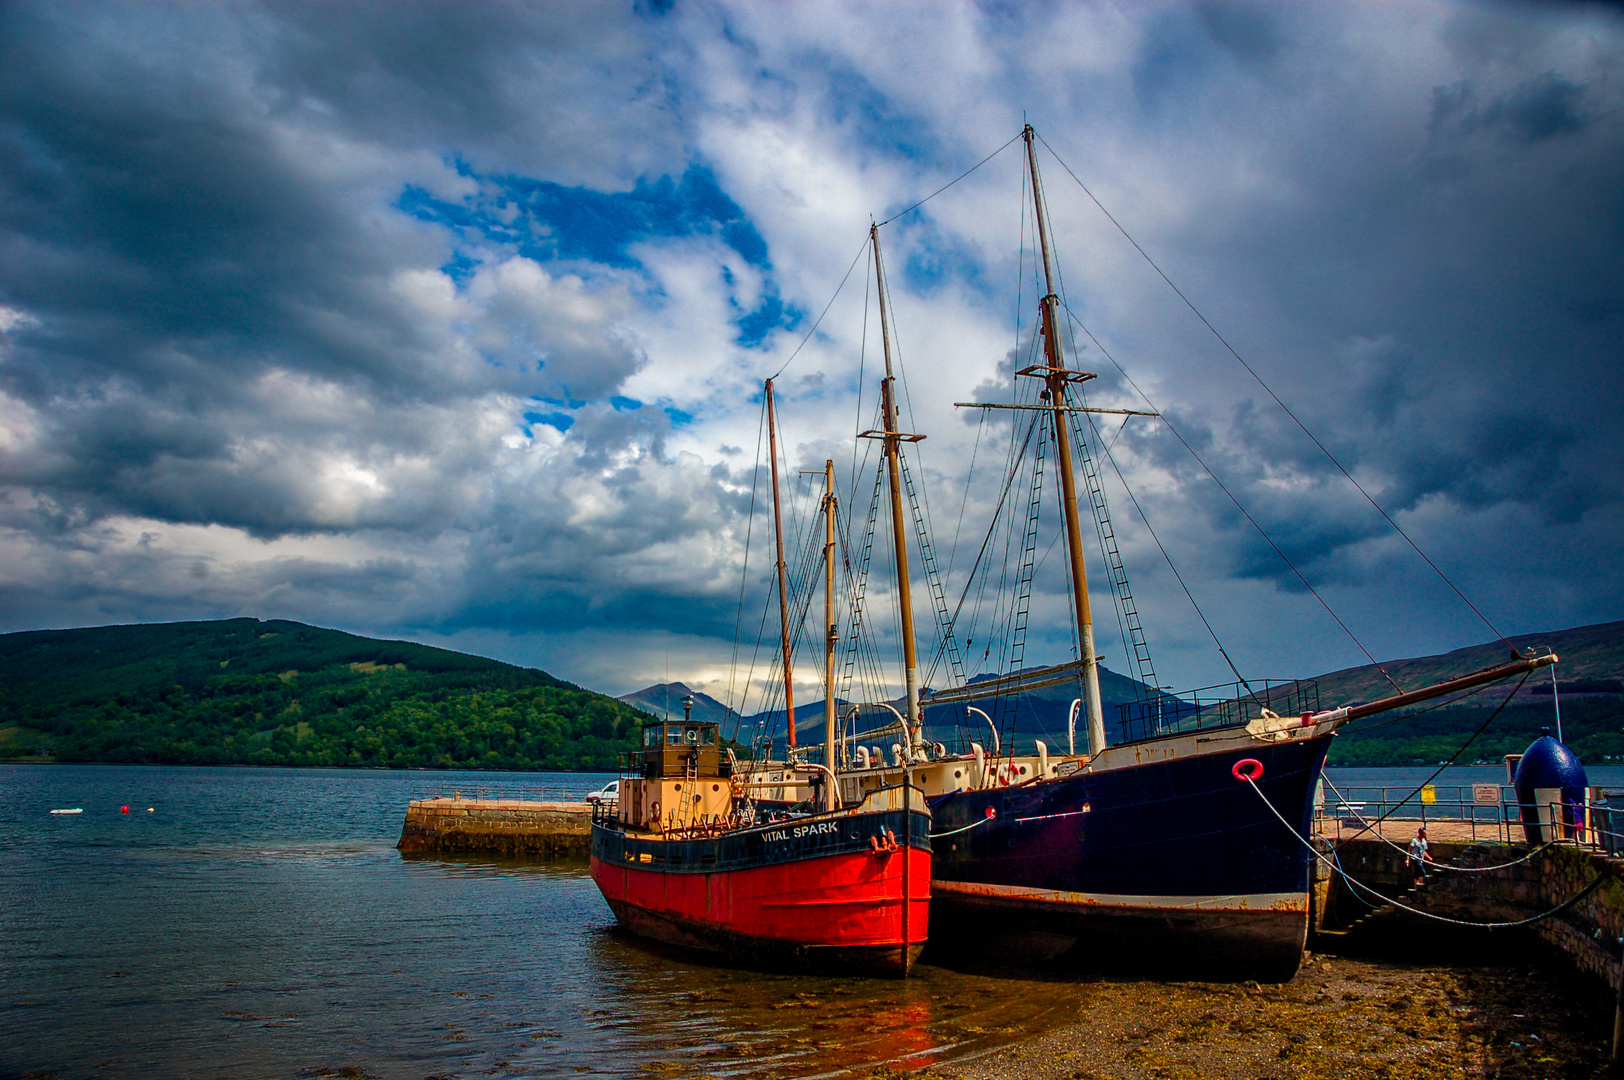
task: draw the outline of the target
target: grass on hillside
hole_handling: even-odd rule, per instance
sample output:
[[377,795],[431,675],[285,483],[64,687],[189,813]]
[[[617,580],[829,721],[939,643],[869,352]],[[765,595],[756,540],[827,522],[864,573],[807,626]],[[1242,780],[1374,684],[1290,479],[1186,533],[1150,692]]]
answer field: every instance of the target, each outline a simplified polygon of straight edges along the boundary
[[634,708],[534,670],[411,643],[378,641],[297,623],[238,620],[27,633],[0,636],[0,755],[86,762],[593,770],[614,769],[620,753],[633,747],[644,715]]

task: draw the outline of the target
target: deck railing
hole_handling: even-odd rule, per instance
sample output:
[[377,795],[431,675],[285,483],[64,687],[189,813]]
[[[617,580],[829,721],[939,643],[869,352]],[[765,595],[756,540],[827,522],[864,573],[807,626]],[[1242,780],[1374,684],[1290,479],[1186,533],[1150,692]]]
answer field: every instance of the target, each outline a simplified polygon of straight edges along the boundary
[[1119,705],[1119,736],[1110,740],[1112,745],[1197,731],[1244,724],[1261,715],[1264,708],[1280,716],[1292,716],[1321,711],[1318,684],[1312,680],[1256,680],[1246,683],[1221,684],[1174,695],[1160,693],[1148,700]]

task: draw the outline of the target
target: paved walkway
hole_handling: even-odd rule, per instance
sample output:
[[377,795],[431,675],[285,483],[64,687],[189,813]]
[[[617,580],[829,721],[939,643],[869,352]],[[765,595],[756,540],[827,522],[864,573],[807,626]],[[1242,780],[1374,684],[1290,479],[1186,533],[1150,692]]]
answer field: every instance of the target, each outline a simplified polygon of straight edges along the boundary
[[1525,841],[1521,824],[1489,820],[1474,821],[1406,818],[1389,818],[1369,829],[1353,818],[1336,819],[1325,817],[1318,822],[1320,834],[1338,840],[1381,837],[1405,847],[1415,835],[1418,827],[1425,823],[1431,843],[1509,843],[1521,846]]

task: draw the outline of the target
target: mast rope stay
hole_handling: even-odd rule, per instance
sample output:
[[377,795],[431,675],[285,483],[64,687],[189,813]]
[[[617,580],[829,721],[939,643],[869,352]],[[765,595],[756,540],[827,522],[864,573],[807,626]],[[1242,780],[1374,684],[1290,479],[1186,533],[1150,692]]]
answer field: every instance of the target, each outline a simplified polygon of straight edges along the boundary
[[1502,643],[1511,646],[1507,638],[1420,547],[1310,430],[1170,278],[1106,208],[1045,139],[1038,135],[1038,139],[1112,224],[1230,354],[1253,378],[1335,467],[1393,529]]
[[775,381],[790,365],[804,348],[816,331],[843,289],[858,261],[863,257],[866,244],[858,251],[825,307],[796,348],[780,367],[770,378]]
[[1524,673],[1517,683],[1506,697],[1480,726],[1461,743],[1459,747],[1426,778],[1408,794],[1385,813],[1366,826],[1361,832],[1379,825],[1394,813],[1400,807],[1416,796],[1446,768],[1453,764],[1467,748],[1493,723],[1509,704],[1528,679],[1532,671]]
[[916,210],[970,175],[997,156],[1019,139],[1022,135],[1018,134],[985,157],[975,165],[924,198],[879,223],[883,227]]
[[[731,712],[736,690],[735,682],[740,652],[740,635],[748,577],[748,568],[757,490],[760,472],[759,467],[752,470],[752,481],[749,507],[746,517],[746,531],[743,558],[741,562],[741,579],[736,614],[733,648],[730,666],[727,696]],[[758,441],[755,460],[759,463],[761,444],[765,434],[766,407],[764,397],[758,425]],[[732,739],[736,741],[744,715],[743,705],[735,712]],[[748,694],[748,676],[744,693]]]
[[[1403,690],[1359,638],[1255,518],[1229,489],[1165,414],[1148,396],[1068,306],[1068,319],[1078,327],[1157,415],[1161,422],[1175,437],[1281,560],[1386,680],[1398,690]],[[1227,653],[1219,642],[1220,651],[1238,678],[1245,682]],[[1118,475],[1127,489],[1126,481],[1118,468]],[[1149,528],[1148,521],[1140,508],[1141,518]],[[1166,551],[1159,542],[1164,558],[1168,558]]]

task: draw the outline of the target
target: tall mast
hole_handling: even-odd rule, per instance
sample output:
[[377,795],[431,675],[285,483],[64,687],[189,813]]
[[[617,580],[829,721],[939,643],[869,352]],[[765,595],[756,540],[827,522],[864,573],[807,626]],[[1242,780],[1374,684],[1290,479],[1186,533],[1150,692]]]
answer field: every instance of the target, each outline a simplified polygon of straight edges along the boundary
[[790,749],[796,748],[791,655],[787,600],[787,568],[785,560],[780,501],[775,410],[772,379],[765,381],[765,390],[768,420],[776,552],[777,560],[775,566],[780,604],[781,641],[786,713],[787,744]]
[[835,523],[836,501],[834,491],[834,473],[832,459],[826,459],[824,508],[825,524],[825,663],[824,667],[825,695],[824,717],[825,723],[825,765],[831,772],[826,788],[826,810],[838,809],[840,798],[834,774],[836,769],[836,717],[834,661],[838,632],[834,614],[835,590]]
[[901,434],[898,430],[895,390],[889,328],[889,313],[877,226],[871,224],[870,238],[873,250],[877,284],[877,293],[886,377],[882,383],[882,436],[888,476],[905,674],[907,727],[910,750],[922,744],[922,721],[919,708],[919,672],[913,618],[900,474],[900,444],[904,441],[919,441],[923,436]]
[[1058,297],[1054,286],[1046,215],[1035,153],[1035,131],[1028,123],[1023,131],[1034,203],[1046,291],[1040,303],[1046,368],[1038,372],[1028,368],[1024,373],[1039,374],[1045,382],[1055,436],[1074,605],[1081,655],[1090,754],[1097,754],[1106,747],[1095,646],[1066,408],[1068,386],[1092,376],[1065,368],[1057,324]]

